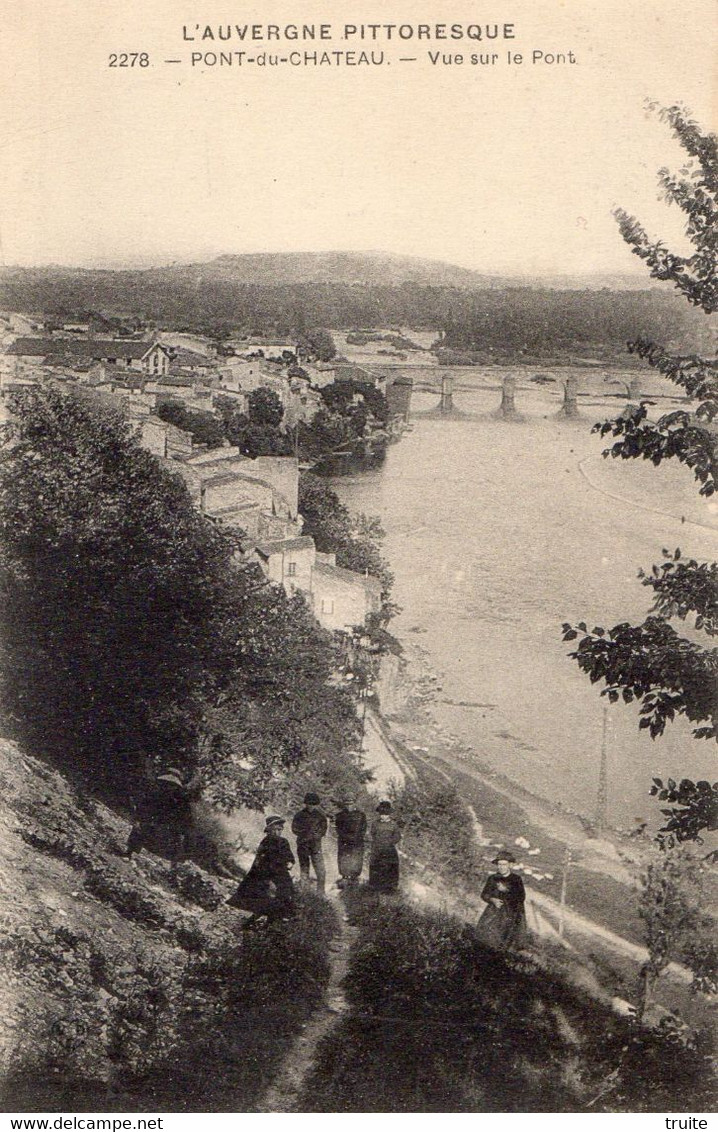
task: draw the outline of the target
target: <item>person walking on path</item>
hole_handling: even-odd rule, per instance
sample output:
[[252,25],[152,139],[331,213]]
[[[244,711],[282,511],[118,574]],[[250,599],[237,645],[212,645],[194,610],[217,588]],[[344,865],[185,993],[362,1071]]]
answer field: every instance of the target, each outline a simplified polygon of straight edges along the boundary
[[365,840],[367,828],[367,821],[365,813],[355,805],[351,805],[346,798],[339,802],[339,809],[335,817],[335,825],[338,846],[337,853],[338,869],[340,876],[336,886],[341,888],[356,885],[363,869]]
[[187,854],[193,826],[192,803],[201,793],[201,777],[197,773],[185,783],[179,768],[169,767],[161,772],[144,792],[136,805],[135,820],[129,836],[125,856],[129,858],[143,847],[170,859],[173,864],[183,860]]
[[491,863],[497,866],[497,871],[489,876],[480,895],[487,904],[479,919],[477,926],[477,936],[480,942],[499,950],[521,947],[526,941],[528,933],[525,915],[525,889],[523,879],[512,870],[516,860],[510,852],[502,850]]
[[305,883],[309,882],[310,863],[315,871],[318,894],[324,894],[325,888],[326,870],[323,856],[322,841],[327,831],[327,819],[321,808],[320,797],[311,791],[304,796],[304,808],[296,814],[292,823],[292,831],[296,837],[297,849],[301,880]]
[[228,902],[229,906],[251,912],[251,916],[242,927],[248,929],[259,925],[263,919],[270,923],[292,917],[294,909],[294,887],[289,871],[295,859],[288,841],[283,836],[284,819],[277,815],[266,818],[265,835],[259,845],[252,866]]
[[401,838],[399,826],[392,814],[392,804],[388,801],[381,801],[376,809],[377,816],[372,824],[371,833],[371,849],[369,865],[369,887],[374,891],[385,894],[397,892],[399,881],[399,859],[396,847]]

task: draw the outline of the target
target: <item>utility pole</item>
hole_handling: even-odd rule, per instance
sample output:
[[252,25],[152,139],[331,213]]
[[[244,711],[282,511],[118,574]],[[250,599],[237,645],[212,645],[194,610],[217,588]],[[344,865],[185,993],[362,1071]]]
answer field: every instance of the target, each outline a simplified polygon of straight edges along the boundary
[[566,846],[562,875],[560,898],[558,929],[559,938],[563,939],[565,927],[565,913],[567,893],[567,888],[568,874],[572,859],[570,846]]
[[608,805],[608,780],[607,757],[607,726],[608,708],[604,706],[603,713],[601,750],[596,811],[596,826],[599,833],[605,831],[607,825]]

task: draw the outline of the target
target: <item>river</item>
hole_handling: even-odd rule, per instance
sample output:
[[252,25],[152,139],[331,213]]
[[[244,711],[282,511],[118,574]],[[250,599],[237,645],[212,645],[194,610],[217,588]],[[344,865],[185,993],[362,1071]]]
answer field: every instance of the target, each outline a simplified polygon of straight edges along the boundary
[[[611,406],[582,404],[582,421],[557,420],[557,394],[545,388],[522,389],[517,401],[526,418],[520,423],[493,419],[499,394],[482,387],[477,374],[477,388],[463,388],[454,401],[464,414],[442,419],[426,411],[437,405],[435,394],[414,394],[412,428],[389,452],[382,468],[332,481],[335,489],[350,509],[379,516],[386,531],[385,551],[396,577],[394,597],[402,608],[391,629],[410,650],[420,647],[440,686],[429,708],[439,728],[471,748],[478,760],[537,795],[589,816],[595,811],[605,697],[580,673],[560,635],[564,620],[609,626],[621,620],[643,619],[650,605],[650,593],[636,580],[637,569],[660,561],[661,547],[681,547],[684,556],[715,559],[718,546],[718,508],[700,497],[689,470],[670,463],[657,469],[641,461],[602,461],[604,441],[590,433],[590,424],[611,412]],[[616,703],[607,710],[607,744],[610,824],[631,829],[636,819],[655,819],[657,808],[647,795],[652,775],[714,776],[714,745],[692,739],[689,726],[678,720],[655,742],[638,729],[636,707]]]

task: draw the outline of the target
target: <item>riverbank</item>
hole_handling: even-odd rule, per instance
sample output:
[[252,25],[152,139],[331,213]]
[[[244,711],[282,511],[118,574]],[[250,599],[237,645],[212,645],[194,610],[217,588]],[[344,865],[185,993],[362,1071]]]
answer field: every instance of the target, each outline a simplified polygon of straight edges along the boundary
[[[426,693],[420,684],[401,710],[383,721],[383,735],[393,757],[412,770],[419,789],[432,792],[432,783],[440,782],[454,789],[473,818],[475,842],[484,861],[476,869],[475,881],[448,873],[422,846],[417,857],[400,849],[403,865],[402,891],[412,904],[475,924],[484,907],[479,895],[497,848],[502,845],[514,851],[526,885],[526,913],[529,927],[539,945],[564,955],[583,989],[620,1012],[634,1008],[640,997],[640,972],[648,957],[638,909],[640,875],[656,850],[647,834],[637,840],[615,830],[606,830],[600,839],[590,836],[580,818],[550,805],[488,769],[477,766],[471,754],[445,734],[438,735],[426,707]],[[697,1028],[710,1028],[714,1023],[711,1000],[691,992],[692,975],[686,968],[672,962],[661,983],[659,1010],[671,1010]],[[406,688],[411,687],[410,675],[405,671]]]
[[[476,753],[436,722],[431,709],[443,690],[437,674],[432,671],[425,653],[418,645],[410,645],[406,650],[399,679],[403,696],[395,696],[394,710],[383,719],[385,740],[399,762],[430,770],[452,786],[472,809],[477,825],[477,836],[485,852],[487,867],[499,846],[509,846],[521,861],[527,882],[554,900],[560,899],[563,871],[570,851],[567,879],[567,902],[570,907],[635,942],[641,941],[641,927],[636,910],[636,879],[650,845],[609,829],[598,838],[582,817],[532,793],[481,762]],[[477,889],[484,882],[477,876]]]
[[[590,820],[595,816],[605,708],[608,775],[608,826],[631,832],[645,822],[654,830],[660,814],[648,794],[652,775],[703,778],[713,774],[713,752],[692,738],[690,725],[678,718],[656,742],[639,729],[637,705],[607,705],[571,659],[560,629],[565,621],[607,625],[644,619],[651,597],[637,579],[637,571],[660,559],[662,547],[681,547],[684,557],[714,559],[718,535],[711,503],[699,497],[689,471],[673,463],[657,468],[639,462],[602,460],[604,441],[589,430],[602,411],[596,404],[575,423],[556,419],[557,398],[540,387],[525,391],[521,424],[494,420],[495,394],[479,388],[461,394],[460,406],[472,419],[415,419],[413,430],[389,451],[383,468],[332,482],[333,488],[351,511],[377,516],[387,534],[382,548],[395,576],[393,598],[402,609],[390,628],[407,652],[419,644],[443,690],[432,697],[431,712],[440,730],[456,739],[479,763],[522,790]],[[431,405],[431,395],[421,394],[418,400]]]

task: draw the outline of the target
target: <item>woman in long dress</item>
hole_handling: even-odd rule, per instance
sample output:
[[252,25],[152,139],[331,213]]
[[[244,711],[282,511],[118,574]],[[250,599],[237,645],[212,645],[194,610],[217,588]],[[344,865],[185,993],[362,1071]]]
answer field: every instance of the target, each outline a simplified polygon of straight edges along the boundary
[[372,824],[371,833],[371,849],[369,865],[369,888],[377,892],[387,894],[397,892],[399,881],[399,859],[396,847],[401,837],[399,825],[392,816],[391,802],[383,801],[376,807],[377,817]]
[[527,940],[527,927],[524,908],[525,902],[525,888],[522,878],[512,871],[516,858],[509,852],[501,852],[491,863],[497,866],[497,871],[489,876],[480,895],[487,905],[480,917],[477,926],[477,937],[482,943],[499,950],[521,947]]

